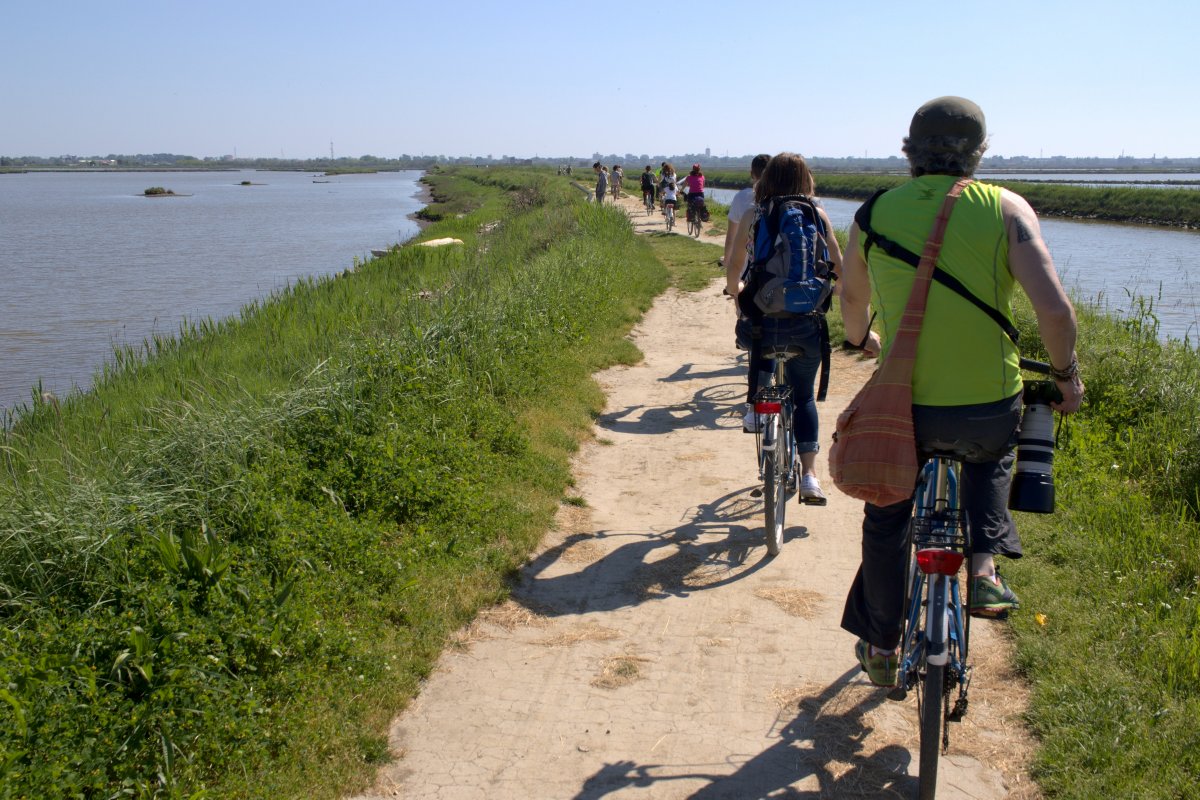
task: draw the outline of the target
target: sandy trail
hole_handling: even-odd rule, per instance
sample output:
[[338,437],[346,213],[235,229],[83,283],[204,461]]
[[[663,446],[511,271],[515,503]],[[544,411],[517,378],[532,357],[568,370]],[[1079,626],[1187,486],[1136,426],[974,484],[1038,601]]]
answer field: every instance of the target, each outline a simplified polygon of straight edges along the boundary
[[[861,505],[832,489],[824,456],[817,463],[830,503],[821,509],[790,503],[784,552],[773,560],[765,552],[761,503],[749,494],[756,484],[752,438],[741,433],[740,416],[745,389],[745,363],[733,347],[733,310],[717,279],[706,291],[663,294],[632,334],[646,360],[598,374],[609,404],[577,459],[578,490],[587,507],[566,506],[523,572],[510,602],[482,614],[443,655],[417,700],[392,725],[391,743],[398,760],[382,769],[367,798],[505,799],[910,797],[915,790],[917,723],[915,693],[904,703],[890,702],[864,679],[852,654],[854,638],[839,628],[842,603],[858,562]],[[939,798],[1030,798],[1038,795],[1024,770],[1031,738],[1020,722],[1024,688],[1005,666],[985,664],[976,668],[968,717],[951,729],[951,750],[942,760]],[[873,363],[836,352],[828,401],[820,405],[822,440],[827,442],[835,417],[873,369]],[[979,622],[972,627],[974,660],[1009,661],[1002,626]],[[664,230],[661,216],[647,217],[637,197],[621,199],[638,230]]]

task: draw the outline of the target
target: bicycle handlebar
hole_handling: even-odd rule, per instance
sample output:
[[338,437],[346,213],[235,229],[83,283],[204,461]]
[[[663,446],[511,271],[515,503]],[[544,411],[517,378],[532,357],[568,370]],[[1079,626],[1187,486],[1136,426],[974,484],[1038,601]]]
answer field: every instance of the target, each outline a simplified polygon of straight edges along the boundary
[[1019,367],[1020,369],[1047,375],[1051,374],[1051,365],[1048,363],[1025,358],[1021,357],[1019,361]]

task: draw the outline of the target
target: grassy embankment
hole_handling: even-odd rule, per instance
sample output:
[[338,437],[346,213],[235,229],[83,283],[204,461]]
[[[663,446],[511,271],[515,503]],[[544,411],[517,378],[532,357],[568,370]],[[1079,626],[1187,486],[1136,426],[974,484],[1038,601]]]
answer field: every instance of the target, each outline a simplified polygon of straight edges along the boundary
[[[992,181],[983,175],[981,179],[1007,188],[1023,196],[1039,214],[1045,216],[1194,228],[1200,227],[1200,190],[1160,188],[1095,188],[1034,181]],[[864,200],[879,189],[890,188],[908,180],[904,176],[819,173],[815,176],[819,195],[831,197]],[[739,188],[748,185],[748,175],[735,173],[715,173],[708,176],[709,184],[725,188]]]
[[[108,796],[124,786],[131,796],[186,796],[204,786],[215,797],[328,797],[369,778],[374,763],[387,758],[386,722],[411,694],[451,630],[504,591],[503,579],[540,535],[569,482],[567,458],[601,404],[590,370],[638,358],[621,335],[668,278],[663,264],[679,267],[679,284],[699,287],[715,274],[715,249],[679,236],[633,237],[618,213],[579,204],[576,190],[520,172],[470,170],[438,177],[438,196],[456,203],[426,235],[464,238],[463,250],[406,249],[343,277],[301,285],[233,322],[190,328],[180,341],[155,340],[143,355],[128,353],[87,398],[34,407],[5,437],[0,534],[5,623],[0,686],[0,759],[7,796]],[[1122,323],[1083,310],[1080,350],[1090,402],[1067,426],[1057,464],[1058,514],[1020,519],[1029,556],[1009,569],[1025,605],[1014,624],[1021,666],[1035,690],[1031,721],[1042,742],[1035,774],[1050,797],[1192,797],[1200,762],[1200,541],[1198,525],[1200,367],[1195,352],[1156,340],[1151,308]],[[1037,341],[1027,308],[1019,312],[1026,342]],[[504,188],[514,200],[506,207],[482,180]]]
[[450,201],[426,214],[445,217],[422,236],[463,238],[463,248],[407,248],[335,278],[304,282],[222,324],[203,322],[120,355],[87,396],[36,403],[3,431],[0,499],[0,795],[7,797],[270,797],[334,797],[364,783],[388,755],[387,724],[413,693],[452,631],[505,592],[505,579],[545,531],[571,480],[567,461],[603,404],[590,374],[604,366],[640,358],[623,335],[672,277],[617,211],[584,206],[572,190],[532,173],[469,170],[432,176],[438,196]]

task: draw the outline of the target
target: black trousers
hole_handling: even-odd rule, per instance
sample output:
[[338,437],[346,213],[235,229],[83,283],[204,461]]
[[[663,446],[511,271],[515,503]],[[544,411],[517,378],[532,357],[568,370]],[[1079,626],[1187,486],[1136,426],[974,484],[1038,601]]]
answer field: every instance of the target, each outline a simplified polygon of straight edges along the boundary
[[[1021,394],[995,403],[947,407],[913,406],[914,428],[919,451],[953,450],[964,454],[959,494],[971,534],[973,553],[991,553],[1019,559],[1023,552],[1007,502],[1021,410]],[[900,642],[907,561],[908,526],[913,504],[912,499],[885,507],[865,503],[862,544],[862,561],[849,592],[840,626],[881,649],[894,649]]]

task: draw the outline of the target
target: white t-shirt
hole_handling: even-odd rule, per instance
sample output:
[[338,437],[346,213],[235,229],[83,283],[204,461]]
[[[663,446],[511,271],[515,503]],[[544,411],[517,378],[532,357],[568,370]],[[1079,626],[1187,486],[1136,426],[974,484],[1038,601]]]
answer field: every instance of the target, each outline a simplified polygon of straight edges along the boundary
[[744,214],[754,205],[754,191],[753,187],[748,187],[737,192],[731,202],[729,208],[728,215],[729,223],[731,227],[739,223]]
[[664,200],[677,201],[676,191],[677,187],[677,177],[673,175],[663,177],[662,195]]

